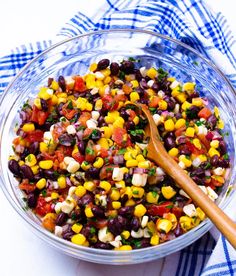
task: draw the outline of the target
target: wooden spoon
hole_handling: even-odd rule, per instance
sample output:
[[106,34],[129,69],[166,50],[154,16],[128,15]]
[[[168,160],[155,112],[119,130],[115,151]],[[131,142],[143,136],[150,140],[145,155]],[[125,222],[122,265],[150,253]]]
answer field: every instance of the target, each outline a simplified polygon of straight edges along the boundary
[[147,147],[147,157],[161,167],[191,198],[204,212],[206,215],[214,224],[218,229],[227,239],[236,250],[236,224],[213,202],[185,172],[175,161],[167,152],[160,139],[159,133],[152,116],[146,105],[140,104],[134,104],[135,106],[140,108],[145,115],[147,119],[149,124],[145,130],[150,136],[150,140]]

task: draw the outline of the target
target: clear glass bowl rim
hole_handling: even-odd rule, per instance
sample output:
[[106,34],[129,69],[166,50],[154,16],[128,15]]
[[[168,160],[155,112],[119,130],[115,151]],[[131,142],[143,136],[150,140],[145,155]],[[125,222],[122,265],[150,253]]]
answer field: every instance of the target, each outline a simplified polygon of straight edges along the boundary
[[[163,256],[173,253],[179,250],[179,248],[168,253],[167,247],[170,248],[175,248],[178,244],[182,244],[181,249],[192,243],[194,241],[198,239],[212,227],[212,222],[208,219],[206,219],[199,225],[188,232],[174,239],[159,245],[130,251],[115,251],[91,248],[77,245],[58,237],[46,230],[31,219],[26,214],[16,203],[7,190],[3,182],[2,176],[0,176],[1,182],[1,187],[4,194],[11,205],[15,210],[35,231],[40,238],[45,237],[43,238],[53,245],[62,246],[66,252],[68,248],[67,254],[76,257],[78,251],[88,253],[90,257],[93,255],[111,256],[116,257],[123,257],[133,255],[139,255],[146,252],[153,251],[153,253],[163,250],[165,252]],[[106,30],[101,30],[89,32],[68,38],[54,44],[50,47],[42,52],[25,65],[16,75],[8,85],[2,95],[0,102],[0,106],[2,105],[3,99],[15,82],[30,66],[44,55],[51,51],[59,46],[84,37],[88,37],[94,35],[99,35],[113,33],[143,33],[154,37],[163,39],[181,46],[193,53],[216,71],[227,85],[230,91],[236,96],[235,90],[234,89],[230,82],[224,74],[214,63],[190,46],[178,40],[162,34],[151,31],[138,29],[110,29]],[[185,240],[189,239],[194,231],[198,231],[202,234],[197,238],[193,238],[193,241],[183,246]],[[219,206],[223,209],[228,205],[230,198],[228,197],[220,202]],[[115,264],[124,265],[126,262],[116,263],[110,262],[110,264]],[[90,259],[92,263],[97,261]],[[150,260],[142,260],[144,262]],[[1,168],[2,171],[2,164],[0,164]],[[107,262],[103,262],[108,264]]]

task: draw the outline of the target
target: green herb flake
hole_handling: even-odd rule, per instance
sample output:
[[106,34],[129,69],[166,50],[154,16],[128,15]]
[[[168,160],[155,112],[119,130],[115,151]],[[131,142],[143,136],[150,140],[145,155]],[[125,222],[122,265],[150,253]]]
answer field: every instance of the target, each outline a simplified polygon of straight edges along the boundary
[[139,195],[139,191],[138,190],[134,190],[133,193],[135,195]]
[[41,195],[44,197],[48,196],[47,195],[47,190],[45,189],[41,191]]
[[68,109],[72,110],[73,108],[73,104],[71,100],[69,100],[67,106]]
[[125,74],[122,70],[121,72],[120,70],[119,77],[121,80],[125,80]]
[[225,160],[229,160],[229,155],[227,153],[223,155],[223,159]]
[[149,168],[148,175],[150,176],[154,176],[156,173],[156,169],[155,168],[151,168],[150,170]]
[[85,151],[86,154],[90,155],[94,155],[95,153],[95,151],[91,148],[87,147]]
[[148,150],[145,148],[143,151],[143,156],[146,157],[147,157]]
[[197,121],[194,123],[198,126],[204,125],[203,124],[203,122],[201,121]]
[[204,167],[205,171],[206,170],[208,169],[212,167],[211,166],[210,162],[207,162],[205,166]]
[[109,167],[107,169],[106,167],[106,172],[114,171],[113,170],[113,168]]
[[96,232],[96,228],[92,226],[90,230],[91,235],[92,234],[95,234]]
[[128,150],[124,148],[123,149],[119,149],[118,152],[118,154],[124,155],[123,154]]
[[164,69],[160,67],[157,71],[158,73],[158,81],[161,81],[168,76],[168,72],[164,71]]
[[156,198],[158,194],[156,191],[151,191],[153,197]]

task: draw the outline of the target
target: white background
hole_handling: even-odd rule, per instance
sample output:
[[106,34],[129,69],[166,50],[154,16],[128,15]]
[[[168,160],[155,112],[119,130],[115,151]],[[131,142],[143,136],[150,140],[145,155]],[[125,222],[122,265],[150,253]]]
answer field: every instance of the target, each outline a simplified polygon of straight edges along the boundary
[[[51,276],[55,275],[60,276],[89,275],[82,273],[84,263],[64,255],[51,248],[32,234],[25,224],[16,216],[15,212],[10,206],[0,190],[0,246],[1,250],[0,265],[0,276],[6,276],[15,275],[34,276],[38,275]],[[61,26],[71,18],[78,10],[82,11],[96,4],[98,0],[72,0],[68,1],[48,0],[33,1],[25,0],[0,0],[0,56],[5,54],[14,47],[29,42],[51,39],[57,33]],[[216,10],[220,10],[226,17],[236,37],[236,23],[235,6],[233,1],[225,0],[212,1],[208,0],[209,4]],[[102,275],[96,273],[96,265],[94,270],[90,275]],[[119,275],[118,268],[114,268],[117,274],[115,275]],[[126,275],[123,269],[122,274]]]

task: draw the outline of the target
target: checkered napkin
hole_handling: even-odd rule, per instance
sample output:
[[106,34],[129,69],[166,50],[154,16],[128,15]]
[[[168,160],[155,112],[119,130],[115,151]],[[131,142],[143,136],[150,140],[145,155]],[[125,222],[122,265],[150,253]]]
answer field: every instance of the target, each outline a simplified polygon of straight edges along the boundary
[[[2,92],[15,74],[29,61],[57,41],[93,30],[117,28],[136,28],[154,31],[177,39],[191,46],[204,55],[219,67],[225,74],[231,82],[234,87],[236,87],[236,60],[234,55],[236,52],[236,43],[224,17],[220,12],[216,13],[211,10],[204,1],[185,0],[134,0],[130,1],[124,0],[101,0],[96,3],[87,0],[89,9],[88,13],[84,14],[79,12],[61,29],[60,33],[49,41],[44,41],[21,46],[13,50],[6,56],[0,58],[0,92]],[[195,243],[179,252],[171,255],[163,259],[145,265],[127,266],[125,268],[113,268],[112,275],[181,275],[185,276],[202,275],[236,275],[236,252],[227,242],[224,237],[217,235],[217,231],[213,231],[216,242],[209,233]],[[83,271],[84,275],[110,275],[111,271],[106,266],[93,265],[83,265]],[[236,220],[236,211],[233,215],[233,199],[226,212]],[[233,192],[232,196],[236,201],[236,196]]]

